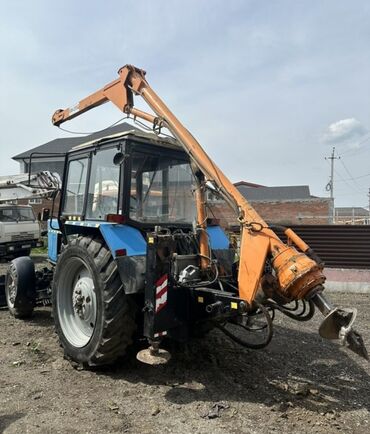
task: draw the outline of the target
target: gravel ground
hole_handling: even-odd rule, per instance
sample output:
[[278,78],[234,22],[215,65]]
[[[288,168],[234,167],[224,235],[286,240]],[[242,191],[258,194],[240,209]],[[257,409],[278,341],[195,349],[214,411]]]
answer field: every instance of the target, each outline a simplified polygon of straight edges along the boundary
[[[108,370],[82,371],[75,369],[64,359],[55,334],[49,308],[38,308],[30,321],[15,321],[6,310],[0,311],[0,432],[13,433],[236,433],[370,433],[370,368],[367,362],[332,342],[324,341],[316,334],[321,317],[318,312],[310,323],[297,323],[278,314],[275,323],[275,334],[272,342],[265,350],[251,351],[239,347],[217,331],[212,331],[204,340],[196,340],[186,345],[171,345],[172,360],[166,365],[159,367],[143,366],[133,355],[124,362]],[[329,294],[334,303],[359,308],[357,329],[362,332],[365,341],[370,342],[370,295]]]

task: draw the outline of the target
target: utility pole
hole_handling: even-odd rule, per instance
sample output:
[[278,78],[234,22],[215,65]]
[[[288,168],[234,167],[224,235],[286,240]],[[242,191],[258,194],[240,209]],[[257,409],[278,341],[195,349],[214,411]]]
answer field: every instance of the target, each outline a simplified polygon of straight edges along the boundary
[[330,191],[330,197],[332,200],[332,208],[333,206],[331,219],[333,224],[335,223],[335,216],[334,195],[334,161],[341,158],[338,156],[337,158],[335,155],[335,147],[333,147],[331,155],[327,157],[325,157],[325,159],[331,160],[331,171],[329,183],[327,185],[325,190]]
[[370,187],[368,192],[369,204],[369,218],[368,223],[370,226]]

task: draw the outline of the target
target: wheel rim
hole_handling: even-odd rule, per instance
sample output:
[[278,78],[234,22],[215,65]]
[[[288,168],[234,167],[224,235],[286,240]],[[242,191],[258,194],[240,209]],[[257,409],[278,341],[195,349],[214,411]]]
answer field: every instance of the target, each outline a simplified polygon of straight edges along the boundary
[[16,285],[14,280],[12,276],[10,275],[8,275],[8,279],[6,295],[7,301],[8,303],[8,307],[12,309],[14,306],[17,293]]
[[65,272],[60,276],[57,291],[57,309],[60,326],[66,339],[74,346],[80,348],[87,345],[92,337],[96,323],[97,313],[97,306],[95,289],[93,279],[90,271],[86,264],[81,258],[73,257],[68,260],[65,265]]

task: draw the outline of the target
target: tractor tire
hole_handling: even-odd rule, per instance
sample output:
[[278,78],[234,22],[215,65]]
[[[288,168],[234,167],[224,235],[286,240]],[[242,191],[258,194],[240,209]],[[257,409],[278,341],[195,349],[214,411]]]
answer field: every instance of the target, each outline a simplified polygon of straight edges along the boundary
[[35,270],[33,262],[30,257],[19,257],[10,262],[7,272],[5,284],[5,292],[7,305],[10,313],[13,316],[20,319],[26,319],[31,317],[34,309],[36,296],[35,289]]
[[66,357],[86,367],[91,367],[111,364],[125,354],[127,348],[132,342],[132,337],[136,328],[135,318],[136,314],[136,306],[131,297],[126,295],[118,272],[116,263],[102,238],[89,236],[80,237],[71,240],[58,258],[53,281],[52,296],[53,314],[57,333]]

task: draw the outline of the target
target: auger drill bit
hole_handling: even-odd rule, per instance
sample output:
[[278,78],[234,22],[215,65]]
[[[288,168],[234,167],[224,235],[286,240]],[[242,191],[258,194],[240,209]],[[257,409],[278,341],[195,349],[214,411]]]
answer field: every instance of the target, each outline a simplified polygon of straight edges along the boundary
[[362,337],[357,331],[352,328],[354,322],[357,315],[357,309],[353,308],[343,308],[333,307],[327,299],[323,296],[322,291],[323,288],[318,288],[310,299],[317,307],[325,317],[319,328],[319,332],[320,336],[326,339],[339,339],[342,345],[347,347],[354,352],[369,361],[369,356]]

